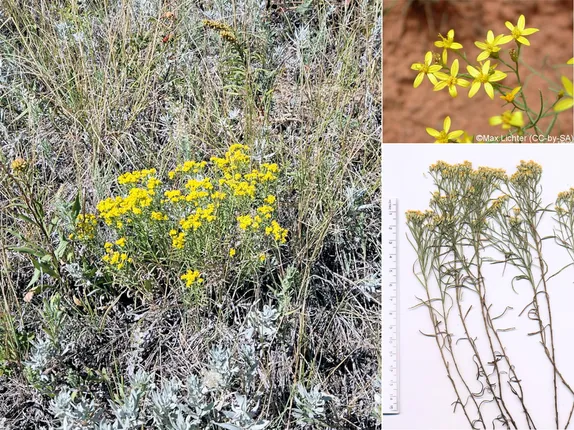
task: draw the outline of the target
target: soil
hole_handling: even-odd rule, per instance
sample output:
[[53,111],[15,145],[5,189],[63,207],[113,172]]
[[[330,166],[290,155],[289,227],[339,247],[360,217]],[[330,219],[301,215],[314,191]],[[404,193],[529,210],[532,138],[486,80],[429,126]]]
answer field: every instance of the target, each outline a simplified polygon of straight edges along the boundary
[[[543,95],[545,109],[556,100],[556,94],[562,87],[560,76],[565,75],[572,80],[574,66],[565,64],[573,55],[573,0],[383,0],[383,143],[427,143],[435,140],[424,131],[427,126],[442,131],[443,120],[447,115],[451,117],[451,131],[461,129],[474,136],[478,134],[504,135],[501,126],[489,126],[488,119],[510,109],[496,92],[494,100],[489,98],[482,87],[473,98],[468,99],[468,89],[459,87],[459,96],[453,99],[446,89],[435,92],[427,76],[419,88],[413,89],[413,83],[417,73],[409,67],[414,63],[423,63],[426,51],[441,52],[442,48],[434,47],[434,41],[439,40],[438,32],[445,36],[450,29],[455,29],[455,41],[462,44],[470,63],[477,65],[476,58],[481,50],[474,45],[474,41],[484,41],[489,29],[496,35],[510,33],[504,24],[507,20],[515,26],[521,13],[526,17],[526,28],[537,27],[540,31],[527,37],[531,45],[522,47],[519,71],[528,105],[537,112],[540,108],[539,89]],[[571,109],[560,113],[550,136],[573,135],[573,111]],[[448,63],[459,58],[460,73],[466,73],[466,63],[449,50]],[[517,46],[514,41],[502,46],[502,58],[509,63],[508,50]],[[517,78],[511,71],[503,83],[512,87],[517,86]],[[552,117],[540,120],[541,129],[546,131]],[[499,64],[498,70],[509,70],[504,64]],[[531,68],[542,74],[534,74]]]

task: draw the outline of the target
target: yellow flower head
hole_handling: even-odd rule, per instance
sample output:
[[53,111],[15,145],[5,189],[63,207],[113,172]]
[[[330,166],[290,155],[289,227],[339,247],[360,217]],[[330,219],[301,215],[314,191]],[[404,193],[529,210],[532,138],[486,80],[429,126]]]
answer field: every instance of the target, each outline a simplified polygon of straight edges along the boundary
[[573,84],[566,76],[561,76],[561,80],[563,84],[565,92],[569,95],[561,98],[554,106],[554,111],[559,112],[572,108],[574,106],[573,89]]
[[513,102],[516,95],[521,89],[521,87],[516,87],[509,93],[505,94],[502,96],[500,96],[501,99],[507,101],[505,102],[511,103]]
[[524,126],[524,122],[522,112],[520,111],[510,112],[512,111],[506,111],[501,115],[492,117],[488,120],[490,125],[494,126],[502,124],[502,129],[510,129],[511,127],[515,127],[519,128]]
[[443,64],[447,64],[447,49],[454,49],[452,50],[462,49],[463,46],[460,43],[454,42],[454,31],[452,28],[447,34],[447,39],[440,34],[439,33],[439,37],[443,40],[434,42],[435,46],[443,48]]
[[527,36],[539,31],[540,30],[536,28],[532,28],[526,29],[525,26],[525,19],[524,15],[520,15],[516,26],[506,20],[505,26],[511,31],[513,37],[518,43],[523,44],[529,46],[530,42],[523,36]]
[[419,72],[415,79],[413,86],[416,88],[421,84],[426,74],[433,85],[436,85],[437,81],[433,74],[437,72],[441,69],[441,65],[432,65],[433,61],[432,52],[428,51],[425,55],[425,59],[424,63],[413,63],[410,68]]
[[477,57],[477,61],[481,62],[487,59],[494,53],[499,52],[501,48],[497,45],[502,45],[512,41],[513,37],[509,35],[499,35],[495,37],[493,32],[490,29],[487,34],[487,39],[483,42],[475,42],[475,44],[478,48],[484,51]]
[[459,64],[458,59],[455,59],[451,67],[450,76],[442,72],[436,72],[435,76],[442,81],[435,84],[434,91],[438,91],[448,86],[449,92],[452,97],[457,97],[457,90],[456,85],[460,85],[462,87],[467,87],[471,84],[467,80],[459,78],[457,76],[459,69]]
[[200,284],[204,282],[204,279],[200,277],[200,272],[196,270],[188,270],[186,273],[181,276],[181,279],[186,281],[186,285],[187,287],[191,287],[194,283]]
[[231,248],[229,251],[229,255],[230,257],[234,257],[236,254],[236,250],[235,248]]
[[432,128],[428,127],[426,129],[427,133],[436,139],[434,143],[447,143],[451,140],[455,140],[464,133],[462,130],[456,130],[449,133],[449,130],[451,125],[451,121],[448,115],[444,120],[443,126],[443,130],[440,132]]
[[490,59],[483,64],[481,68],[476,68],[472,66],[467,66],[467,70],[474,79],[468,95],[470,98],[474,96],[480,88],[481,84],[484,84],[485,91],[491,99],[494,99],[494,89],[491,82],[496,82],[504,79],[507,75],[504,73],[490,68]]
[[10,166],[12,171],[15,175],[19,174],[23,172],[27,169],[28,165],[28,162],[22,158],[17,158],[12,161]]

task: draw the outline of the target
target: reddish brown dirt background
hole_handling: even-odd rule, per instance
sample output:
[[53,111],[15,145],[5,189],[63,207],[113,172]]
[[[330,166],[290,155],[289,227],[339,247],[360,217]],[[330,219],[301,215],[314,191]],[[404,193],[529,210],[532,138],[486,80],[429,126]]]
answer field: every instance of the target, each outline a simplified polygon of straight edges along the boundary
[[[453,99],[446,88],[436,93],[427,77],[419,87],[414,90],[413,85],[417,72],[410,69],[411,64],[424,61],[426,51],[442,52],[442,48],[434,47],[434,41],[439,40],[438,32],[445,36],[451,28],[455,30],[455,41],[461,43],[469,61],[478,65],[476,58],[481,50],[474,45],[474,41],[485,41],[488,30],[492,30],[495,35],[511,33],[505,26],[505,20],[516,26],[520,14],[526,15],[526,28],[539,28],[539,32],[527,37],[532,45],[522,47],[520,68],[521,80],[526,83],[523,88],[529,106],[537,112],[540,107],[539,88],[543,94],[546,106],[556,101],[556,93],[561,87],[560,75],[564,75],[572,79],[574,66],[565,64],[573,55],[573,0],[383,0],[383,143],[417,143],[434,142],[433,138],[426,133],[425,128],[431,127],[441,131],[444,118],[449,114],[452,122],[451,130],[461,129],[472,135],[480,134],[503,135],[501,127],[489,126],[488,117],[499,115],[508,108],[496,93],[493,101],[486,94],[483,88],[472,98],[468,99],[468,89],[458,87],[459,96]],[[573,110],[560,113],[551,135],[573,135]],[[502,46],[502,58],[509,63],[508,49],[517,47],[514,41]],[[459,58],[461,73],[466,73],[466,63],[450,50],[448,60],[449,66],[454,58]],[[502,83],[514,87],[517,82],[515,74],[510,74]],[[542,73],[549,82],[528,70],[524,63]],[[539,122],[545,131],[551,118],[545,118]],[[507,70],[506,66],[499,64],[498,70]]]

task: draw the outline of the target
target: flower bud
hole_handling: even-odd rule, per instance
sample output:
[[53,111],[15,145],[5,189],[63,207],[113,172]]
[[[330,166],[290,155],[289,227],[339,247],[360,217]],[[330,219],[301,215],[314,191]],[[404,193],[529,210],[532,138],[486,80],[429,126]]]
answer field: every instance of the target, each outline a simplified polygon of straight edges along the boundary
[[511,59],[516,63],[518,62],[518,53],[516,49],[513,48],[509,50],[509,54]]

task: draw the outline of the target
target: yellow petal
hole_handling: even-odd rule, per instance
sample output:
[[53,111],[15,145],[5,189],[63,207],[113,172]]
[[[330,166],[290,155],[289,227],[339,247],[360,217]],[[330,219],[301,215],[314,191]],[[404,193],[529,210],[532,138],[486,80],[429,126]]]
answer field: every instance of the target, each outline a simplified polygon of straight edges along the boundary
[[447,86],[447,82],[445,81],[441,81],[434,85],[433,91],[438,91],[446,87]]
[[465,132],[462,130],[456,130],[451,132],[447,134],[447,136],[449,140],[453,140],[457,138],[463,134]]
[[451,85],[450,87],[449,85],[449,93],[453,98],[456,97],[457,97],[457,90],[455,85]]
[[456,77],[458,73],[459,69],[459,64],[458,59],[455,59],[451,67],[451,76],[455,76]]
[[433,85],[436,85],[438,81],[437,81],[436,77],[432,74],[427,74],[427,75],[429,79]]
[[411,65],[411,69],[414,70],[420,71],[422,69],[423,65],[419,63],[414,63]]
[[454,49],[454,50],[458,49],[462,49],[463,48],[462,44],[461,44],[457,42],[453,42],[450,46],[450,49]]
[[450,78],[450,76],[443,72],[435,72],[434,74],[438,79],[443,80],[449,80]]
[[449,40],[453,40],[454,38],[454,30],[452,29],[447,33],[447,37]]
[[467,66],[467,70],[471,76],[475,78],[479,76],[480,74],[480,73],[477,69],[472,66]]
[[568,63],[566,64],[574,64],[574,57],[572,58],[566,62]]
[[432,64],[432,53],[433,52],[429,51],[425,54],[425,64],[428,65]]
[[494,90],[492,85],[488,82],[487,81],[484,85],[485,90],[489,97],[493,100],[494,98]]
[[428,127],[427,126],[426,131],[427,133],[433,137],[437,137],[440,136],[440,132],[432,128]]
[[520,15],[517,25],[518,27],[521,31],[524,30],[525,26],[525,19],[524,15]]
[[500,45],[508,43],[513,40],[513,36],[509,35],[504,35],[506,36],[500,35],[500,38],[497,43],[498,44]]
[[486,60],[490,56],[490,52],[485,50],[477,57],[477,61],[481,62],[482,61]]
[[428,70],[429,73],[433,74],[439,71],[442,67],[439,65],[433,65],[429,67]]
[[424,74],[425,73],[421,72],[416,76],[413,86],[415,87],[413,88],[417,88],[422,82],[424,78]]
[[489,118],[489,123],[491,126],[495,126],[500,124],[503,122],[501,116],[495,116]]
[[488,47],[488,45],[482,42],[475,41],[474,43],[478,48],[482,50],[486,50]]
[[481,85],[479,81],[474,81],[469,92],[468,97],[471,98],[477,93],[480,88],[480,84]]
[[565,76],[561,76],[561,80],[564,87],[567,93],[571,96],[573,95],[573,83]]
[[467,88],[470,84],[470,82],[464,79],[459,78],[458,80],[457,78],[457,84],[462,87]]
[[481,70],[483,75],[487,75],[489,74],[490,64],[490,60],[488,60],[482,65],[482,69]]
[[451,120],[449,116],[446,116],[443,123],[443,128],[446,134],[449,130],[451,125]]
[[522,31],[521,33],[523,36],[527,36],[535,33],[539,31],[539,29],[534,28],[530,28]]
[[522,113],[521,111],[515,111],[517,112],[513,113],[511,118],[510,123],[512,126],[519,127],[523,127],[524,125],[524,123]]
[[517,41],[522,44],[529,46],[530,46],[530,42],[525,38],[521,36],[517,38]]
[[505,24],[506,27],[512,32],[514,28],[514,25],[508,21],[506,21]]
[[494,39],[494,35],[492,31],[493,30],[489,30],[487,33],[487,39],[486,39],[488,43],[492,43]]
[[496,82],[506,78],[507,75],[503,72],[499,71],[495,71],[491,76],[489,76],[488,80],[492,82]]
[[554,111],[559,112],[572,108],[574,105],[574,99],[572,98],[568,98],[568,97],[562,99],[558,101],[554,107]]

